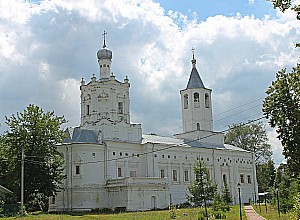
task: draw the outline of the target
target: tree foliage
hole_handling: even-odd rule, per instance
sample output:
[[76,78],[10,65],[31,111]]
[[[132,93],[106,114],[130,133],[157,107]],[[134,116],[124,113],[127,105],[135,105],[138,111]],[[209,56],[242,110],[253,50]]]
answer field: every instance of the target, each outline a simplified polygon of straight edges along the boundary
[[285,68],[276,74],[276,80],[272,82],[272,84],[266,92],[268,96],[265,99],[263,105],[263,110],[264,114],[269,120],[269,124],[277,130],[278,137],[282,144],[283,148],[283,154],[287,160],[288,168],[292,175],[293,176],[297,176],[300,172],[300,64],[297,64],[297,67],[292,69],[291,73],[287,73]]
[[286,213],[292,209],[294,205],[294,198],[298,193],[300,189],[299,179],[295,178],[291,178],[288,172],[287,173],[287,168],[286,164],[281,164],[277,169],[275,181],[274,186],[274,199],[275,197],[276,190],[277,188],[280,202],[280,211],[284,213]]
[[282,12],[286,12],[284,11],[290,8],[296,12],[297,14],[297,19],[300,20],[300,7],[298,2],[298,4],[294,4],[293,6],[292,1],[293,0],[269,0],[273,3],[274,7],[275,8],[279,8]]
[[269,141],[266,132],[265,125],[261,122],[256,123],[252,123],[245,125],[241,123],[229,126],[229,131],[225,135],[225,143],[230,144],[243,149],[250,151],[254,153],[255,159],[256,164],[261,163],[268,161],[271,157],[272,153],[270,144],[267,142]]
[[61,125],[67,121],[62,117],[55,116],[53,112],[45,112],[37,106],[33,105],[29,105],[24,111],[10,117],[6,117],[6,123],[10,130],[6,132],[2,137],[2,150],[7,160],[7,173],[3,174],[1,178],[5,182],[7,187],[13,190],[20,200],[21,155],[22,148],[25,154],[24,187],[24,199],[26,203],[33,204],[32,202],[35,198],[35,196],[38,193],[43,195],[45,207],[47,207],[47,197],[55,194],[59,184],[64,177],[62,173],[63,167],[62,169],[63,160],[62,156],[58,151],[56,145],[63,142],[64,132],[60,128]]
[[275,167],[274,161],[273,160],[269,160],[268,162],[261,164],[257,165],[256,170],[257,174],[258,190],[260,192],[266,192],[270,191],[270,188],[272,188],[274,184],[276,172]]
[[213,199],[216,191],[217,187],[211,180],[209,176],[209,172],[204,162],[200,161],[196,161],[194,167],[195,181],[189,186],[188,187],[189,193],[190,191],[191,196],[187,196],[188,201],[193,203],[197,206],[201,206],[204,203],[208,201]]

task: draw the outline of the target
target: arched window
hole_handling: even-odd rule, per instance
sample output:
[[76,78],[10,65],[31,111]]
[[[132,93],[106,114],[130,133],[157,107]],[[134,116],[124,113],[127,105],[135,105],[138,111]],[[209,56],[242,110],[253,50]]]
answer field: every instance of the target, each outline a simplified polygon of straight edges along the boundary
[[200,123],[197,123],[197,130],[200,130]]
[[210,106],[209,101],[209,96],[207,92],[205,95],[205,107],[208,108],[209,108],[209,104]]
[[187,109],[188,107],[188,96],[186,93],[184,96],[184,109]]
[[193,97],[194,95],[193,99],[194,97],[194,107],[196,108],[200,107],[199,97],[199,93],[195,92],[197,93],[194,93]]

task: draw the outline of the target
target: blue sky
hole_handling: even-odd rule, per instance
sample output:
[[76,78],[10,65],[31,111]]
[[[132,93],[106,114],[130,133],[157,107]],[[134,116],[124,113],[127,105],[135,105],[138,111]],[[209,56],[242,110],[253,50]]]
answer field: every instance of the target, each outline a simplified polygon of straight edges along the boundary
[[[246,1],[238,0],[220,1],[209,1],[157,0],[87,0],[83,1],[73,0],[60,0],[34,1],[12,0],[0,2],[0,133],[6,130],[4,117],[22,111],[31,103],[38,105],[46,111],[54,111],[58,115],[64,115],[69,122],[66,126],[77,126],[80,122],[80,81],[82,77],[88,82],[93,73],[99,78],[99,70],[96,55],[102,44],[102,32],[107,30],[107,45],[113,52],[112,71],[121,82],[127,74],[131,83],[130,93],[131,99],[131,121],[141,123],[144,133],[155,133],[163,135],[171,135],[182,131],[181,112],[179,91],[186,87],[191,68],[191,47],[195,48],[197,67],[205,86],[212,89],[212,99],[215,130],[222,131],[232,124],[255,119],[262,116],[261,105],[267,88],[275,78],[275,73],[282,68],[291,68],[298,61],[299,51],[294,48],[294,43],[300,41],[300,26],[293,13],[288,10],[284,15],[273,8],[270,2],[260,0]],[[276,164],[282,162],[282,148],[276,137],[276,132],[268,127],[268,133],[273,150]]]
[[205,21],[209,17],[217,15],[221,15],[230,16],[235,15],[239,12],[242,16],[249,15],[253,15],[257,18],[262,18],[266,15],[274,16],[277,12],[273,9],[273,5],[269,2],[265,0],[256,0],[252,1],[242,0],[215,0],[211,1],[201,0],[186,0],[188,1],[180,0],[157,0],[154,2],[159,2],[160,4],[165,10],[167,12],[170,10],[174,11],[178,11],[184,14],[193,17],[192,13],[195,12],[197,13],[197,17],[199,21]]

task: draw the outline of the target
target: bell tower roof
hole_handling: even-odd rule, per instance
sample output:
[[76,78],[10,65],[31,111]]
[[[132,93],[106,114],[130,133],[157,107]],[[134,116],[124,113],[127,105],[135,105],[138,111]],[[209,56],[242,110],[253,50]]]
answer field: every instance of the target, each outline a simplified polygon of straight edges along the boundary
[[193,65],[192,69],[188,83],[186,89],[204,88],[205,88],[204,84],[203,83],[202,79],[201,79],[196,67],[196,60],[194,54],[194,50],[196,49],[192,48],[193,58],[191,61],[192,63],[192,67]]

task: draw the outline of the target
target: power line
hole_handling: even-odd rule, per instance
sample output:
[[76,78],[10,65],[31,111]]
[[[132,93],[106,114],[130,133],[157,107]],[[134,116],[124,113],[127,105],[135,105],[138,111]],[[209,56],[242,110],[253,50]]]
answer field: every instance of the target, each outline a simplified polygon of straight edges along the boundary
[[[81,162],[79,163],[80,165],[85,164],[104,163],[105,162],[116,161],[130,158],[137,157],[145,155],[163,151],[174,148],[179,147],[178,145],[173,145],[171,146],[159,149],[153,150],[154,151],[143,152],[136,155],[130,155],[117,158],[113,158],[106,160],[89,161],[85,162]],[[197,141],[214,136],[217,133],[212,133],[212,134],[192,140],[190,140],[186,142],[184,142],[184,144],[188,144]],[[244,123],[242,123],[242,126],[258,121],[266,117],[264,116],[261,117],[256,119],[250,120],[248,122]],[[226,132],[234,128],[228,128],[220,132]],[[34,162],[38,162],[39,161],[30,160],[28,161],[32,163]],[[75,162],[71,162],[68,164],[72,164]]]

